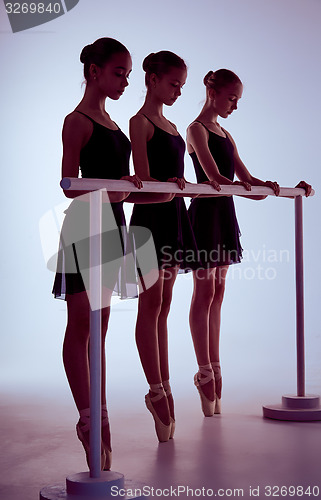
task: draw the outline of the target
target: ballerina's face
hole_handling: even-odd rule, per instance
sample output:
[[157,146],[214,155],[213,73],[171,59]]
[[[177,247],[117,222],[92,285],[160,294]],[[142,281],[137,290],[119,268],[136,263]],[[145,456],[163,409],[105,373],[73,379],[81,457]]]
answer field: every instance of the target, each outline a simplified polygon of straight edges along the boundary
[[181,94],[182,87],[185,83],[187,76],[187,72],[185,69],[181,69],[173,67],[169,72],[165,74],[160,77],[153,75],[151,86],[154,93],[155,97],[159,100],[164,104],[170,106],[174,104],[174,103]]
[[223,118],[227,118],[233,111],[237,109],[237,105],[239,100],[242,96],[243,89],[243,85],[240,83],[234,83],[236,84],[231,84],[224,87],[218,91],[213,91],[213,105],[215,109],[219,116]]
[[96,67],[96,79],[99,91],[105,96],[113,100],[118,100],[123,93],[125,89],[129,84],[128,80],[132,67],[132,62],[130,54],[125,52],[123,53],[116,53],[111,58],[102,68]]

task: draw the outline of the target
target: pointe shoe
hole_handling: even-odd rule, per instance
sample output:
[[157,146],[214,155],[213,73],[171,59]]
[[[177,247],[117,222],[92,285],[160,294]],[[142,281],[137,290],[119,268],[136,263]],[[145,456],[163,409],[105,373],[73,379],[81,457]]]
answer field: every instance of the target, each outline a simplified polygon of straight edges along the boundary
[[[165,390],[166,395],[167,399],[172,393],[171,392],[171,388],[169,382],[169,380],[165,381],[163,381],[163,386]],[[170,434],[169,439],[171,439],[174,437],[175,427],[175,419],[171,414],[170,418],[171,424],[171,430]]]
[[104,430],[102,429],[102,444],[105,454],[105,462],[103,470],[110,470],[111,466],[112,458],[112,454],[111,441],[109,428],[109,421],[108,417],[107,406],[106,405],[102,405],[102,423],[101,421],[102,428],[106,427],[108,427],[105,431],[107,430],[107,438],[103,439],[104,435]]
[[164,424],[159,417],[152,403],[158,401],[164,397],[167,397],[162,384],[159,384],[151,384],[150,387],[151,391],[157,393],[155,397],[151,397],[149,393],[145,395],[145,402],[147,409],[151,412],[154,419],[155,424],[155,428],[158,439],[161,442],[165,442],[169,440],[171,431],[171,423],[168,425]]
[[[194,379],[194,383],[199,393],[201,401],[202,410],[205,417],[213,416],[215,409],[215,383],[213,370],[211,364],[207,365],[199,366],[199,372],[195,374]],[[214,399],[213,401],[207,398],[204,393],[201,386],[211,381],[213,381],[214,385]],[[201,377],[202,374],[205,377]]]
[[[78,438],[81,442],[84,448],[86,456],[88,467],[90,467],[90,452],[89,435],[88,433],[90,429],[90,409],[89,408],[80,410],[80,418],[76,426],[76,430]],[[106,457],[104,449],[102,447],[101,454],[101,470],[103,470],[105,466]]]
[[220,363],[219,361],[217,362],[211,362],[212,367],[214,372],[215,384],[215,414],[221,414],[221,401],[222,383],[222,379]]

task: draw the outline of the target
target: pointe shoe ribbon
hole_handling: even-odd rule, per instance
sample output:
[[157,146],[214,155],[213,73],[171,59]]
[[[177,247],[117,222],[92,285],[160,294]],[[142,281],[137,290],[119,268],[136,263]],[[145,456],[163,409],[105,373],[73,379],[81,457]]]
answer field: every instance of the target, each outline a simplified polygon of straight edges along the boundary
[[[90,467],[90,454],[89,433],[86,437],[85,433],[88,433],[90,429],[90,407],[79,411],[80,418],[76,426],[77,437],[81,442],[84,448],[86,456],[88,467]],[[103,470],[105,466],[106,457],[104,449],[102,447],[101,454],[101,470]]]
[[[163,381],[163,385],[165,392],[167,398],[172,394],[170,385],[169,380],[165,380],[167,381]],[[171,425],[171,430],[170,434],[169,439],[172,439],[174,436],[175,428],[176,422],[175,424],[175,419],[171,416],[170,415]]]
[[109,421],[107,407],[106,405],[102,405],[102,423],[101,421],[102,428],[107,427],[108,427],[107,432],[107,442],[104,438],[104,434],[103,433],[102,439],[102,443],[105,454],[105,464],[103,470],[110,470],[111,466],[112,459],[112,455],[111,440],[109,428]]
[[[214,373],[211,364],[199,366],[199,371],[195,374],[194,379],[194,383],[198,391],[200,396],[202,409],[204,416],[208,417],[214,415],[215,407],[215,386]],[[201,386],[204,385],[213,380],[214,388],[214,399],[213,401],[207,398],[204,393]],[[203,377],[200,376],[203,375]]]
[[151,384],[150,388],[152,392],[157,393],[152,398],[149,393],[145,395],[145,403],[147,408],[151,413],[154,419],[156,433],[159,441],[164,442],[168,441],[170,436],[171,430],[171,423],[168,425],[164,424],[159,417],[153,405],[153,404],[161,399],[167,395],[161,382],[160,384]]
[[221,401],[222,383],[222,379],[220,363],[219,361],[211,362],[211,364],[214,372],[215,386],[215,414],[221,414]]

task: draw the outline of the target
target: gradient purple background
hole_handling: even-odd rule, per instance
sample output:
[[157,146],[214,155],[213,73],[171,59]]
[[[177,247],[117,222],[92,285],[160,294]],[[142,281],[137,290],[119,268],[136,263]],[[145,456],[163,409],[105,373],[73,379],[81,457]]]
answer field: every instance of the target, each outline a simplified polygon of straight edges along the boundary
[[[147,53],[165,49],[172,50],[185,59],[189,68],[188,78],[179,101],[165,113],[184,137],[186,128],[201,108],[205,93],[202,79],[207,70],[225,67],[236,72],[244,82],[244,93],[238,109],[223,125],[231,132],[238,145],[241,158],[255,176],[278,181],[283,186],[293,186],[303,178],[316,188],[316,196],[304,202],[305,240],[305,268],[307,392],[321,394],[319,305],[321,276],[317,258],[320,246],[319,199],[320,88],[321,4],[318,0],[202,0],[152,1],[142,0],[117,2],[81,0],[69,13],[50,23],[13,35],[3,6],[0,2],[1,118],[2,219],[1,324],[2,348],[0,352],[1,390],[5,392],[36,392],[45,390],[71,401],[60,354],[66,320],[65,304],[51,297],[53,274],[46,269],[40,241],[38,223],[44,213],[65,201],[59,186],[61,155],[61,129],[64,116],[74,108],[83,95],[82,72],[79,55],[83,46],[102,36],[112,36],[124,43],[133,55],[133,70],[128,88],[119,102],[107,102],[107,109],[123,130],[128,133],[128,120],[144,102],[144,76],[140,64]],[[259,390],[258,406],[272,400],[278,402],[282,394],[295,391],[294,203],[290,200],[269,198],[262,203],[236,198],[235,203],[242,234],[242,245],[250,254],[250,259],[230,272],[223,311],[222,348],[225,382],[241,388],[246,382],[250,396]],[[137,300],[114,304],[108,338],[108,370],[113,379],[110,395],[118,404],[117,389],[125,384],[129,373],[136,390],[129,396],[135,398],[145,390],[145,383],[134,343],[134,334]],[[188,326],[188,311],[192,288],[191,275],[177,279],[169,322],[172,377],[175,385],[187,393],[192,390],[192,375],[196,367]],[[276,272],[275,279],[259,279],[255,270],[260,264],[264,274],[271,266]],[[279,262],[267,262],[267,255],[279,256],[282,251],[288,252],[289,258]],[[193,182],[194,176],[190,160],[186,155],[186,177]]]

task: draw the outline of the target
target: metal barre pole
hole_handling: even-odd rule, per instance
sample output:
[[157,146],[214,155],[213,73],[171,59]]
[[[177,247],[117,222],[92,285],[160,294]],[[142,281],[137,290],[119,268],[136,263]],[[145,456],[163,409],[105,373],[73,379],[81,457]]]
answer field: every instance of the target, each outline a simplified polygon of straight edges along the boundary
[[303,211],[302,196],[299,195],[295,197],[295,263],[296,285],[296,338],[297,360],[297,395],[286,395],[282,396],[282,404],[263,406],[263,415],[268,418],[281,420],[298,421],[321,421],[321,415],[320,396],[316,395],[307,395],[305,391],[305,351],[304,328],[304,294],[303,251]]
[[[272,188],[261,186],[252,186],[252,191],[247,191],[243,186],[237,185],[222,185],[219,192],[215,190],[212,186],[205,184],[201,184],[187,183],[184,190],[180,190],[176,183],[170,182],[163,182],[143,181],[143,189],[136,188],[132,182],[125,180],[97,179],[82,178],[63,178],[60,184],[63,189],[68,190],[91,191],[99,189],[104,189],[117,192],[121,191],[130,192],[138,192],[142,193],[146,192],[165,193],[178,193],[186,195],[205,194],[211,196],[234,195],[246,196],[259,195],[270,195],[275,196]],[[305,190],[301,188],[295,188],[281,187],[279,196],[292,198],[305,195]],[[314,195],[313,189],[311,195]]]
[[101,471],[101,342],[101,299],[102,289],[101,266],[101,238],[102,216],[101,210],[102,198],[102,191],[94,191],[90,193],[90,288],[89,292],[90,304],[90,347],[89,351],[90,359],[90,478],[99,478]]
[[303,259],[303,216],[302,197],[299,196],[295,198],[295,250],[296,272],[296,331],[297,353],[297,394],[300,398],[305,396],[305,356],[304,333],[304,292]]

